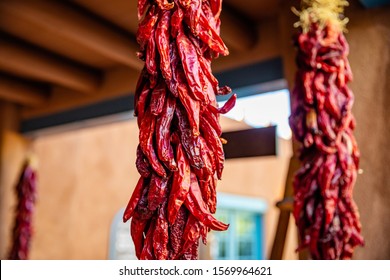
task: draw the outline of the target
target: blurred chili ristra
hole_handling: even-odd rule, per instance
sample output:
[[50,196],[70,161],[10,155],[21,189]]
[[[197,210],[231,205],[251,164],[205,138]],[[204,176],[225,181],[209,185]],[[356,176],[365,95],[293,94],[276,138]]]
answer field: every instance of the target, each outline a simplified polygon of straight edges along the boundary
[[219,87],[218,82],[211,72],[211,60],[221,55],[227,55],[228,51],[219,34],[222,0],[138,0],[139,27],[137,34],[137,41],[141,47],[137,56],[145,62],[145,66],[139,78],[135,93],[135,112],[140,130],[136,164],[140,177],[123,216],[125,222],[131,218],[131,235],[135,244],[136,254],[139,259],[198,259],[199,238],[205,243],[207,234],[210,230],[226,230],[229,226],[217,220],[212,215],[216,210],[216,181],[221,178],[224,162],[219,115],[227,112],[234,106],[236,98],[234,93],[223,108],[217,108],[216,94],[228,94],[232,91],[227,86]]
[[36,198],[36,172],[34,166],[33,160],[31,157],[25,164],[18,182],[16,186],[17,203],[13,230],[11,251],[10,249],[8,258],[12,260],[24,260],[28,259],[31,237],[32,239],[32,219],[34,210],[34,206]]
[[345,1],[313,0],[302,0],[302,11],[295,11],[300,17],[300,21],[296,25],[302,29],[294,40],[298,51],[296,60],[298,67],[295,87],[292,94],[292,114],[290,118],[290,125],[297,140],[301,143],[300,158],[302,162],[302,166],[296,175],[293,183],[294,189],[294,215],[301,239],[300,249],[308,248],[312,259],[350,259],[356,246],[363,245],[363,241],[357,208],[352,198],[352,191],[356,180],[360,154],[353,133],[355,126],[355,120],[351,112],[353,101],[353,94],[347,85],[352,79],[352,74],[347,57],[350,49],[343,34],[343,29],[347,20],[341,17],[344,6],[349,4]]

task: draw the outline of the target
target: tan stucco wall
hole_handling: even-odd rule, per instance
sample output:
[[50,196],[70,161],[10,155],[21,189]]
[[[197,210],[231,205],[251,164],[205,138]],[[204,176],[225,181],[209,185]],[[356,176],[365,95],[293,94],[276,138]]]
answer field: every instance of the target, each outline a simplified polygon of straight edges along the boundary
[[31,254],[31,259],[106,259],[108,255],[108,245],[110,224],[115,214],[120,208],[125,206],[133,188],[138,180],[138,176],[134,167],[136,143],[138,133],[135,122],[119,123],[42,137],[35,141],[35,150],[40,161],[39,166],[39,196],[35,220],[35,227],[36,231]]
[[[135,121],[127,121],[118,123],[41,137],[35,140],[34,149],[40,161],[39,166],[39,195],[36,214],[34,218],[35,232],[31,255],[31,259],[103,259],[107,258],[110,225],[115,214],[120,208],[125,206],[138,177],[134,164],[138,133]],[[266,215],[266,243],[268,249],[273,239],[277,213],[274,203],[281,198],[289,156],[289,143],[283,140],[280,144],[281,155],[277,157],[259,158],[240,160],[231,160],[226,163],[223,182],[220,182],[219,191],[237,194],[264,198],[269,204],[269,210]],[[247,127],[232,121],[224,121],[224,127],[229,130]]]
[[354,76],[354,81],[350,84],[355,96],[355,102],[353,110],[357,121],[356,136],[361,152],[361,167],[365,172],[358,177],[355,189],[355,199],[360,210],[364,236],[366,241],[366,246],[357,250],[355,257],[359,259],[390,259],[390,150],[388,142],[390,135],[389,113],[390,101],[390,7],[378,9],[368,10],[357,9],[350,11],[347,38],[350,45],[350,62]]

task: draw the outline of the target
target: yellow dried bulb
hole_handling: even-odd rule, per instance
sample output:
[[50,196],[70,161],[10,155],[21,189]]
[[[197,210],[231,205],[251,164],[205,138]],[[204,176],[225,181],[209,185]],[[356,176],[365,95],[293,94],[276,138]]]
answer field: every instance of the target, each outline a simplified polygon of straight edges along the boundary
[[294,27],[301,27],[304,33],[308,31],[312,23],[316,23],[322,28],[329,24],[333,25],[333,26],[341,31],[346,31],[345,27],[348,21],[348,18],[343,17],[344,7],[349,5],[348,1],[344,0],[302,0],[301,5],[301,11],[299,11],[293,7],[292,11],[300,18],[299,21],[294,24]]

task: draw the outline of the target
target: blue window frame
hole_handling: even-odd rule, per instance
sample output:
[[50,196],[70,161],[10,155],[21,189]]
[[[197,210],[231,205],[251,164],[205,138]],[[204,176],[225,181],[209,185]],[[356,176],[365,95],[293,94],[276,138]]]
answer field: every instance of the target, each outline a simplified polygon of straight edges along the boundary
[[218,194],[218,209],[216,215],[217,218],[230,225],[229,230],[222,232],[214,232],[213,239],[211,246],[211,255],[213,259],[228,260],[243,260],[264,259],[264,226],[263,217],[268,205],[263,201],[265,200],[226,194]]

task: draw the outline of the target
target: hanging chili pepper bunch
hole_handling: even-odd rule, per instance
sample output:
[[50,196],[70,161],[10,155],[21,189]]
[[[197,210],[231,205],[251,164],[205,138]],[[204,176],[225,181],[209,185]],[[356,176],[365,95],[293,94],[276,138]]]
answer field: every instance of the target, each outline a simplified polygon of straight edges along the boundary
[[16,186],[17,202],[15,221],[14,223],[12,241],[12,246],[9,255],[9,259],[14,260],[23,260],[28,259],[30,245],[30,241],[32,236],[32,218],[34,210],[34,206],[36,197],[36,172],[31,159],[26,162],[19,180]]
[[298,51],[296,60],[298,67],[296,78],[296,84],[292,94],[292,114],[290,118],[290,125],[296,138],[302,145],[300,156],[302,167],[297,173],[293,182],[294,190],[294,214],[300,235],[301,241],[300,249],[307,247],[313,259],[350,259],[356,246],[363,245],[363,241],[357,208],[352,197],[352,193],[359,166],[359,151],[353,133],[355,126],[355,120],[351,112],[354,97],[352,92],[347,85],[352,79],[352,75],[348,60],[349,47],[343,34],[343,30],[346,20],[339,18],[344,6],[349,4],[345,1],[315,0],[303,0],[303,11],[295,11],[300,17],[300,21],[296,24],[302,28],[295,40]]
[[222,108],[217,107],[215,94],[227,94],[231,92],[230,87],[219,87],[218,82],[211,72],[211,60],[221,55],[228,55],[228,50],[219,35],[220,21],[219,17],[223,0],[138,0],[139,28],[137,34],[137,40],[140,46],[139,58],[146,62],[136,87],[135,98],[135,108],[139,129],[139,145],[137,151],[136,167],[141,176],[130,199],[123,217],[124,221],[131,219],[131,235],[135,245],[136,255],[139,259],[198,259],[199,238],[205,242],[209,230],[226,230],[229,226],[217,220],[212,215],[216,210],[216,183],[221,177],[224,164],[223,140],[220,136],[222,132],[219,123],[219,115],[228,111],[235,105],[236,95],[232,96]]

